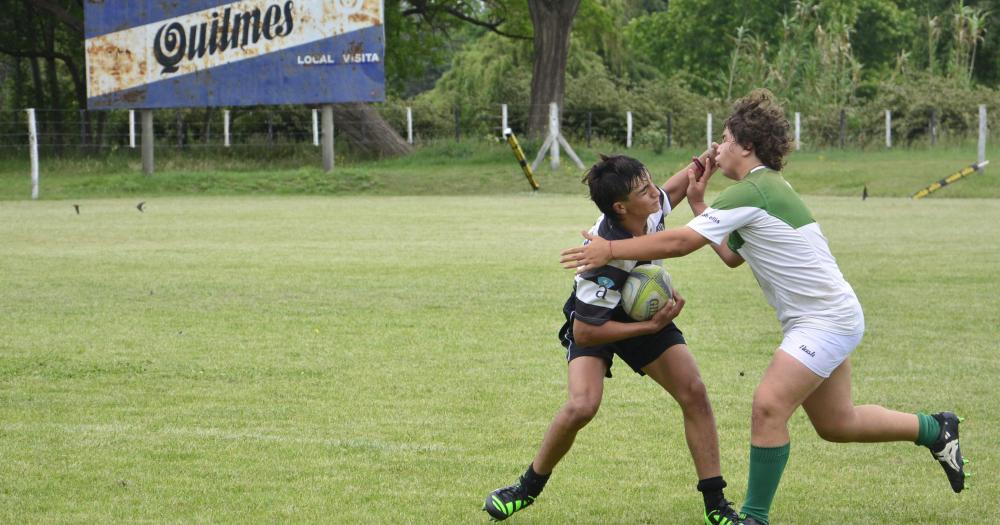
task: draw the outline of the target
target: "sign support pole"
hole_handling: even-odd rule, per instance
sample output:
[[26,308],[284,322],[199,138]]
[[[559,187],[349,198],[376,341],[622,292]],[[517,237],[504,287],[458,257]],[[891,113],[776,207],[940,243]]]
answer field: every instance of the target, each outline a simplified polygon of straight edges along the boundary
[[323,167],[324,171],[329,172],[333,170],[335,161],[334,158],[334,133],[333,106],[329,104],[322,105],[322,137]]
[[153,118],[152,110],[148,109],[141,109],[140,114],[142,132],[141,141],[141,154],[142,158],[143,174],[147,176],[152,176],[154,172],[154,141]]

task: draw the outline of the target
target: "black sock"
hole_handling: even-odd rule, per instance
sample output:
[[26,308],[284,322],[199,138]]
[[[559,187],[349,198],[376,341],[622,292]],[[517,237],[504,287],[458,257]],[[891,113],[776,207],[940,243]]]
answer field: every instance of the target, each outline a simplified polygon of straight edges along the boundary
[[699,481],[697,488],[698,491],[702,492],[706,511],[710,511],[719,508],[724,500],[723,490],[727,485],[722,476],[718,476],[711,478],[707,478]]
[[530,464],[523,476],[521,477],[521,481],[527,490],[528,494],[533,497],[537,497],[543,489],[551,474],[541,475],[537,473],[533,470],[533,465]]

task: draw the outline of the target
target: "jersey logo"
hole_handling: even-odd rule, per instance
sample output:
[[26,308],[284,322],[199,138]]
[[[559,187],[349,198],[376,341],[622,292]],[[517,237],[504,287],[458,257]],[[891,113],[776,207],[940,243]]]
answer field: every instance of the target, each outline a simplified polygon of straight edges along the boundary
[[602,287],[609,289],[613,289],[615,282],[610,278],[605,276],[601,276],[597,278],[597,283]]

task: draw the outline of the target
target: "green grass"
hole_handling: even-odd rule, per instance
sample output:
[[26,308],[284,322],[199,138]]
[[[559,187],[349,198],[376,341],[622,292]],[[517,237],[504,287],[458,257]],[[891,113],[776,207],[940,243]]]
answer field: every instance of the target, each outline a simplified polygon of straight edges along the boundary
[[[565,395],[565,362],[555,336],[572,277],[556,264],[558,249],[578,243],[576,231],[592,223],[596,211],[581,195],[522,194],[505,196],[148,198],[146,214],[134,210],[134,199],[77,199],[79,215],[64,201],[0,201],[0,522],[7,523],[285,523],[486,523],[479,506],[488,491],[512,481],[526,466]],[[996,345],[1000,288],[1000,200],[818,198],[807,198],[866,311],[868,334],[853,358],[855,400],[908,411],[954,409],[965,416],[963,450],[973,461],[972,491],[955,496],[929,453],[910,444],[836,445],[819,440],[800,411],[791,419],[792,455],[773,512],[775,524],[994,523],[1000,456]],[[598,416],[582,433],[537,504],[513,519],[518,523],[700,523],[700,503],[676,405],[651,381],[637,377],[618,363]],[[714,403],[730,497],[739,501],[745,493],[751,392],[780,337],[779,327],[748,269],[728,270],[705,250],[667,265],[689,304],[678,321],[689,339]],[[688,214],[681,209],[669,223],[681,224]]]
[[[323,173],[319,149],[303,146],[258,150],[244,148],[175,150],[163,147],[156,154],[156,173],[149,178],[142,175],[138,150],[120,149],[101,155],[53,157],[43,155],[41,162],[41,199],[60,199],[202,195],[515,195],[531,191],[506,143],[440,141],[400,158],[366,162],[338,159],[334,173]],[[957,171],[977,160],[975,143],[945,145],[934,149],[808,150],[791,154],[785,175],[800,193],[859,197],[865,184],[873,197],[908,197],[918,190]],[[16,155],[8,151],[0,163],[0,200],[22,200],[30,197],[29,163],[26,151]],[[999,166],[989,168],[934,194],[930,198],[967,197],[1000,198]],[[563,152],[561,168],[554,173],[545,160],[536,174],[544,194],[580,194],[582,173]],[[662,153],[641,149],[627,150],[648,165],[661,181],[685,165],[691,154],[698,153],[692,148],[677,148]],[[626,153],[620,145],[600,144],[591,149],[579,147],[579,153],[587,167],[596,161],[598,153]],[[531,162],[539,144],[530,141],[524,145]],[[720,188],[726,184],[721,175],[716,185]]]

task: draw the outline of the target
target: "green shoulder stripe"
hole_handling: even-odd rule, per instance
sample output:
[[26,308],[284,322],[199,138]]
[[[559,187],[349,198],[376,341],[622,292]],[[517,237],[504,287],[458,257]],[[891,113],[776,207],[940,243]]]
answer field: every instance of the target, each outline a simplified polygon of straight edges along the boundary
[[769,170],[762,170],[748,176],[743,180],[723,191],[710,207],[717,209],[727,210],[743,207],[753,207],[758,208],[796,229],[815,222],[809,210],[799,196],[779,173]]

